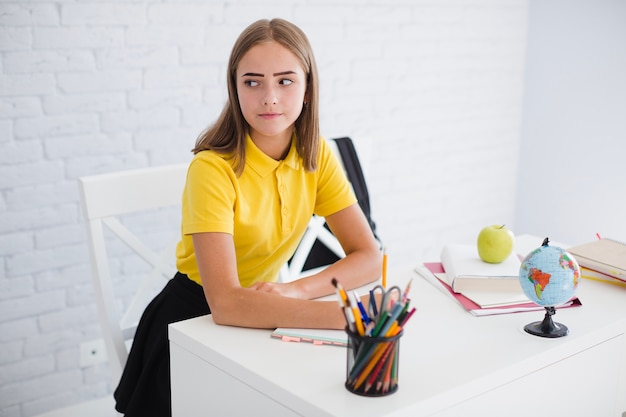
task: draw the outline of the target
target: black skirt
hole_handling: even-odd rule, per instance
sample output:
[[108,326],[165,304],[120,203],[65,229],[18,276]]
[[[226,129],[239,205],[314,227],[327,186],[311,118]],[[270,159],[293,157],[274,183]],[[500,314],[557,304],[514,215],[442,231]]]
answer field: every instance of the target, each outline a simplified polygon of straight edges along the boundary
[[123,374],[114,395],[116,402],[116,410],[128,417],[142,416],[161,417],[171,417],[170,363],[169,356],[168,324],[211,313],[203,292],[203,288],[183,274],[177,273],[145,309],[140,320]]

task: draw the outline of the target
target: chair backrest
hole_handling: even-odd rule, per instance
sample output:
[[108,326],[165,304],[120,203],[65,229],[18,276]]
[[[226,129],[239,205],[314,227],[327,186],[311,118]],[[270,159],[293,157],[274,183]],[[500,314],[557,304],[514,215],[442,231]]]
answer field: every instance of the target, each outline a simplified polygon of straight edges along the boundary
[[[125,217],[138,216],[142,213],[158,212],[167,208],[180,206],[188,164],[181,164],[124,171],[79,178],[81,200],[86,221],[92,269],[93,282],[102,332],[114,382],[119,380],[127,359],[129,341],[133,338],[138,320],[145,307],[155,294],[176,272],[174,261],[174,245],[180,237],[180,210],[176,211],[176,216],[171,225],[171,242],[165,242],[170,245],[160,254],[154,248],[153,242],[148,242],[149,233],[139,233],[131,231],[124,223]],[[111,260],[115,245],[122,246],[118,242],[122,242],[147,264],[149,271],[143,278],[124,313],[114,287],[115,278],[111,275]],[[143,232],[154,222],[147,221],[142,224]],[[152,224],[162,232],[165,226]]]
[[[325,218],[314,215],[309,224],[306,231],[293,256],[287,264],[281,269],[279,279],[283,282],[288,282],[303,276],[311,274],[345,256],[345,252],[336,238],[325,224]],[[350,137],[342,137],[329,140],[328,144],[338,158],[349,180],[366,217],[375,236],[380,241],[376,233],[376,227],[371,215],[369,193],[357,150]]]

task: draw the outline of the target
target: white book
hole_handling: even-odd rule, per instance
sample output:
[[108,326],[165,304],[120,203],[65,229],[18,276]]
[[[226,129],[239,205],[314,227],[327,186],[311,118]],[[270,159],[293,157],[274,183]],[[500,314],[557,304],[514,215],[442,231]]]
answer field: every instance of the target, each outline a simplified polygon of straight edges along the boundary
[[441,261],[445,270],[447,279],[449,284],[456,293],[464,292],[493,291],[523,294],[519,280],[519,272],[521,261],[514,252],[502,263],[493,264],[482,261],[479,256],[475,245],[453,244],[448,244],[443,247],[441,254]]

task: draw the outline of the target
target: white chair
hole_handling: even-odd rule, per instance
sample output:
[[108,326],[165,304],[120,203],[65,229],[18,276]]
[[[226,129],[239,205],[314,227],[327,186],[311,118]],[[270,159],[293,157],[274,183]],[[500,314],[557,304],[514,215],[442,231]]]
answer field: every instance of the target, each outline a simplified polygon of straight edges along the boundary
[[[131,170],[83,177],[79,178],[81,200],[86,220],[94,286],[101,329],[111,370],[111,375],[114,385],[119,381],[127,359],[130,343],[134,335],[138,321],[146,305],[175,273],[174,256],[175,243],[180,239],[180,206],[188,164],[180,164]],[[124,243],[150,266],[150,273],[146,274],[124,313],[116,296],[110,266],[110,248],[114,238]],[[146,235],[134,233],[124,225],[123,217],[172,207],[178,208],[171,229],[171,244],[163,249],[161,254],[156,253],[141,239]],[[323,217],[313,216],[292,260],[282,268],[279,278],[283,283],[311,273],[315,270],[303,271],[304,264],[316,240],[321,242],[340,258],[346,255],[333,234],[324,227],[325,221]],[[341,155],[334,140],[329,144],[342,161]]]
[[[147,304],[176,272],[174,248],[180,236],[180,209],[176,210],[167,235],[167,246],[161,255],[151,248],[155,246],[147,243],[146,236],[150,236],[146,230],[150,224],[142,226],[141,233],[133,232],[123,223],[131,217],[142,219],[138,213],[156,213],[167,208],[180,207],[188,164],[182,164],[123,171],[79,178],[81,200],[87,223],[88,239],[92,268],[92,275],[101,329],[114,385],[118,382],[127,359],[130,341],[133,337],[140,316]],[[126,250],[120,240],[148,265],[150,272],[146,274],[124,313],[116,294],[111,273],[111,252]],[[165,226],[155,224],[161,231]]]
[[[180,211],[177,211],[176,223],[172,225],[172,243],[159,254],[150,249],[137,234],[128,229],[120,219],[127,215],[148,212],[163,208],[180,206],[187,168],[186,164],[121,171],[79,178],[80,194],[87,227],[94,288],[101,330],[111,371],[111,379],[115,385],[121,376],[138,321],[145,307],[155,294],[176,272],[174,264],[174,246],[180,237]],[[124,312],[114,287],[115,278],[111,272],[111,252],[115,252],[114,245],[123,242],[152,269],[143,279],[137,291]],[[320,239],[339,256],[345,256],[337,240],[324,226],[325,219],[314,215],[292,261],[281,270],[281,280],[285,282],[300,276],[308,254],[316,239]]]
[[312,274],[319,270],[324,268],[324,266],[303,271],[304,265],[314,244],[318,240],[321,242],[340,258],[345,257],[345,252],[336,238],[329,230],[324,227],[326,218],[314,215],[309,223],[305,232],[290,262],[286,263],[281,269],[279,273],[279,282],[289,282],[304,276]]

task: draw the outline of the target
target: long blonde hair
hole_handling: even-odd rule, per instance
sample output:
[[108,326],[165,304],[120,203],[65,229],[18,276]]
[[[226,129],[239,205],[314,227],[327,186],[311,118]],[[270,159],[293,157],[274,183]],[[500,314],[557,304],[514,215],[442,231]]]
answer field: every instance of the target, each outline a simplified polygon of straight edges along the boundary
[[241,33],[234,45],[229,59],[227,72],[228,100],[215,123],[200,134],[192,151],[194,154],[204,150],[209,150],[232,155],[235,172],[240,175],[245,164],[245,140],[249,127],[242,114],[237,92],[236,71],[242,57],[253,47],[262,42],[275,41],[291,51],[300,61],[306,76],[307,87],[305,95],[305,104],[301,113],[295,123],[296,148],[303,161],[304,168],[308,171],[315,170],[320,137],[319,130],[319,91],[317,67],[311,46],[304,32],[295,25],[285,20],[276,18],[271,20],[264,19],[254,22]]

